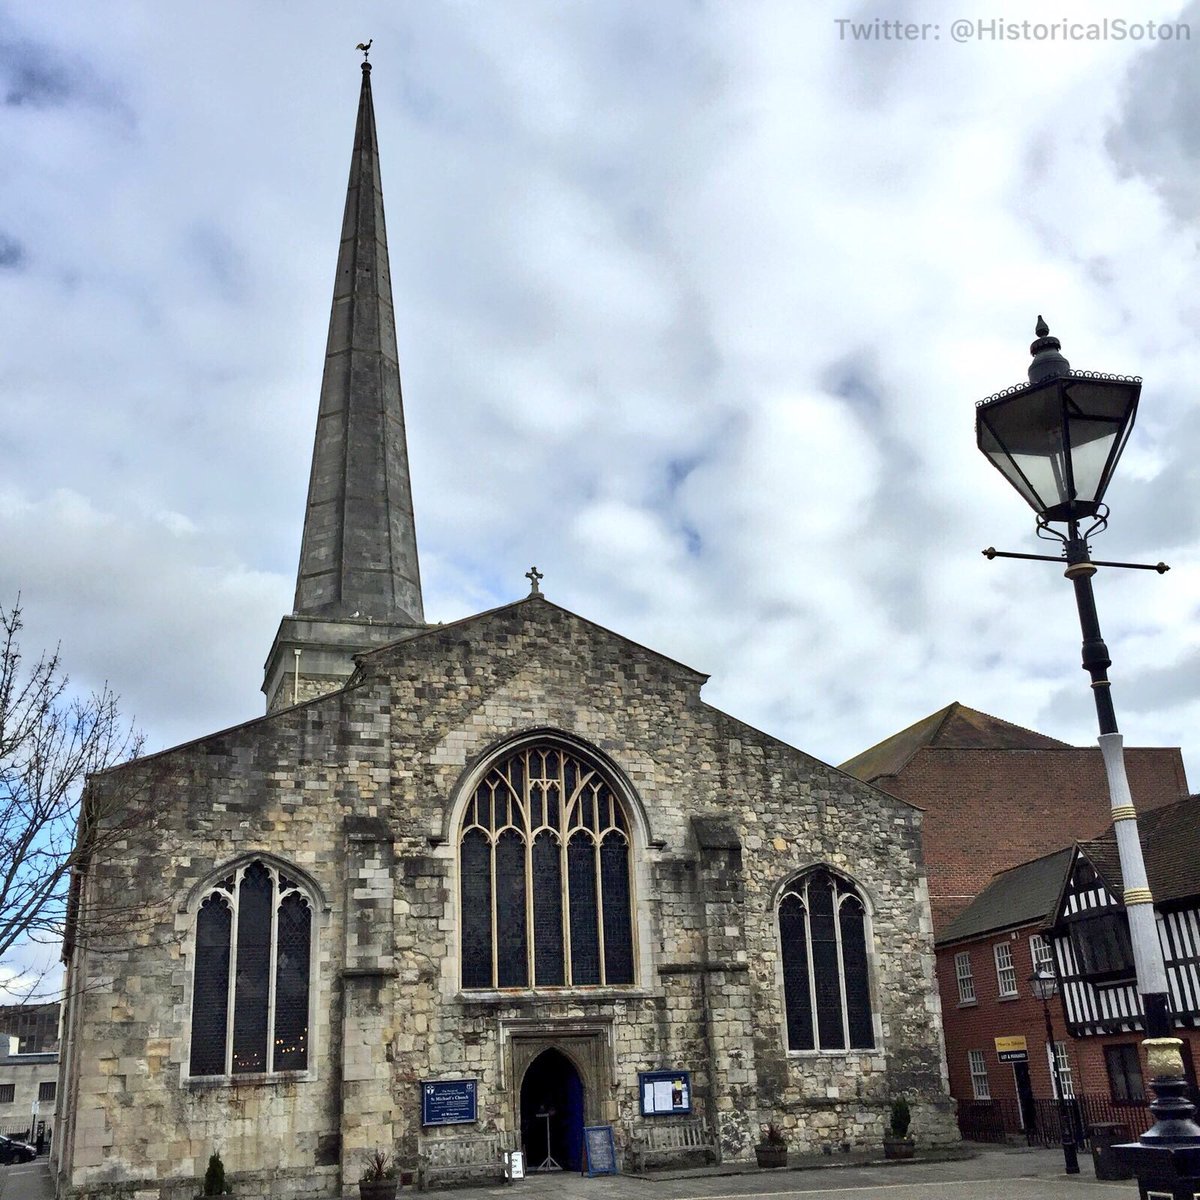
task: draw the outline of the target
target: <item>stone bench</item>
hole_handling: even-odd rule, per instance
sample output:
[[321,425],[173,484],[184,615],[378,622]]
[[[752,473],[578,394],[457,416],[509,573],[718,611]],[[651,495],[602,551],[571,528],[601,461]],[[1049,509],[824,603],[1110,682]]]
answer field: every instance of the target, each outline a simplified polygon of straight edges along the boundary
[[702,1120],[696,1119],[682,1122],[653,1121],[643,1124],[630,1142],[631,1166],[636,1171],[644,1170],[653,1161],[670,1162],[701,1154],[715,1162],[721,1161],[715,1136]]
[[499,1133],[461,1137],[424,1137],[419,1140],[418,1187],[424,1191],[434,1179],[445,1178],[454,1182],[462,1182],[474,1179],[494,1179],[509,1183],[505,1173],[504,1155],[508,1148],[505,1137]]

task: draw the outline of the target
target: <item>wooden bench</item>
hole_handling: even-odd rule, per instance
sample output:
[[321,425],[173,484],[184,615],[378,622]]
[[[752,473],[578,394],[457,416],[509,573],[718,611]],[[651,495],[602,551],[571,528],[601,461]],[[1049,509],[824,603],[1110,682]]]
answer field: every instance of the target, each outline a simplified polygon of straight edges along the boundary
[[504,1135],[497,1134],[453,1137],[424,1137],[419,1140],[418,1188],[425,1190],[432,1180],[443,1177],[456,1182],[480,1178],[495,1179],[509,1183],[505,1173],[504,1153],[509,1149]]
[[720,1162],[719,1150],[715,1136],[702,1120],[695,1119],[682,1122],[653,1121],[644,1123],[630,1142],[631,1168],[636,1171],[644,1170],[652,1161],[677,1161],[700,1153],[714,1162]]

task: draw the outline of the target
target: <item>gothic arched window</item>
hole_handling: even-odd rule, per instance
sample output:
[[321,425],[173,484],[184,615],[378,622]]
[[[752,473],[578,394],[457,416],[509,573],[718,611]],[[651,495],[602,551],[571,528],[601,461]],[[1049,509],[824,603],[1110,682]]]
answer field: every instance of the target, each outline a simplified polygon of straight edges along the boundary
[[848,1048],[874,1048],[874,1039],[868,971],[866,908],[860,895],[847,881],[820,867],[792,881],[785,889],[778,905],[778,918],[788,1050],[844,1050]]
[[462,819],[459,844],[462,987],[470,989],[630,985],[634,980],[630,821],[616,790],[595,766],[562,747],[545,743],[522,747],[493,764],[471,794]]
[[312,908],[308,895],[297,882],[267,863],[257,860],[239,867],[204,893],[196,915],[190,1066],[191,1076],[230,1075],[305,1070],[308,1065],[310,979],[312,963]]

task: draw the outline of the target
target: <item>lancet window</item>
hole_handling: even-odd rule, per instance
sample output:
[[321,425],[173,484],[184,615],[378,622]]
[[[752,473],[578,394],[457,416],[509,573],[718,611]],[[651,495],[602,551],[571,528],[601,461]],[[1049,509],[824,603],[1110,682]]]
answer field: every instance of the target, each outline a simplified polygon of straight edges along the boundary
[[819,867],[791,882],[780,897],[778,916],[788,1049],[795,1051],[832,1050],[874,1047],[874,1039],[868,963],[868,935],[865,904],[857,891],[847,880]]
[[309,1002],[312,963],[312,907],[308,896],[298,883],[269,863],[256,860],[238,868],[214,885],[202,899],[196,916],[190,1066],[191,1076],[231,1075],[305,1070],[308,1065],[309,1033]]
[[619,796],[602,772],[580,756],[554,744],[534,744],[510,753],[486,771],[467,803],[460,830],[460,938],[462,986],[467,989],[511,989],[630,985],[634,982],[630,819]]

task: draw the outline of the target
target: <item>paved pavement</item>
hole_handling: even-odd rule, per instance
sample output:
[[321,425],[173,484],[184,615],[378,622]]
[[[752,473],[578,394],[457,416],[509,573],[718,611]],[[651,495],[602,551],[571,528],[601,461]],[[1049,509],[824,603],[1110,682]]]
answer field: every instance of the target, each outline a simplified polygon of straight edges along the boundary
[[[800,1170],[747,1171],[735,1174],[703,1170],[650,1175],[585,1178],[571,1173],[532,1176],[507,1188],[497,1186],[430,1190],[430,1200],[643,1200],[814,1200],[1000,1200],[1135,1200],[1137,1185],[1131,1182],[1098,1182],[1094,1178],[1090,1156],[1081,1154],[1079,1176],[1064,1175],[1061,1150],[990,1147],[980,1147],[972,1158],[953,1162],[858,1165],[850,1163]],[[52,1200],[53,1192],[45,1158],[35,1163],[0,1167],[0,1200]]]
[[43,1157],[33,1162],[7,1165],[0,1165],[0,1200],[53,1200],[54,1191],[49,1172],[47,1158]]
[[652,1175],[585,1178],[571,1173],[533,1176],[510,1187],[490,1187],[433,1191],[428,1196],[459,1200],[630,1200],[749,1200],[761,1196],[774,1200],[923,1200],[999,1200],[1137,1200],[1136,1183],[1108,1183],[1095,1181],[1090,1156],[1081,1156],[1079,1176],[1066,1176],[1061,1150],[979,1147],[971,1158],[958,1161],[858,1165],[849,1163],[802,1170],[750,1170],[737,1174],[715,1173],[711,1170]]

